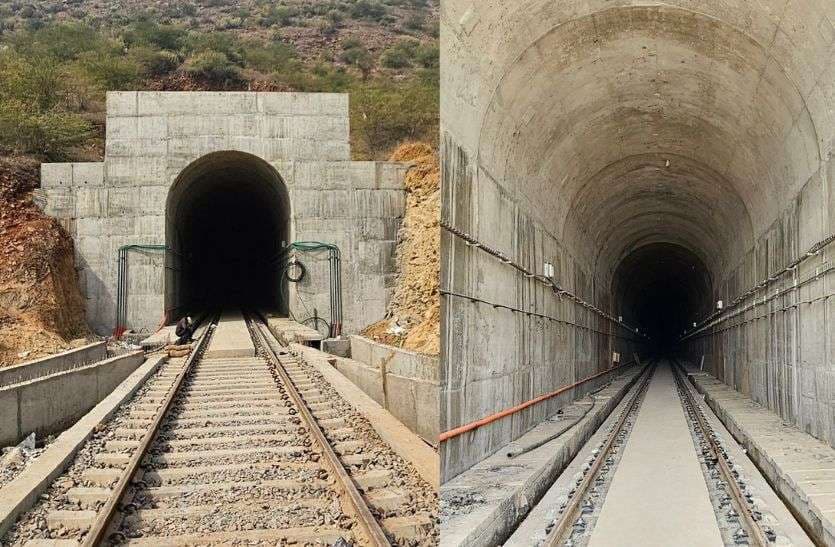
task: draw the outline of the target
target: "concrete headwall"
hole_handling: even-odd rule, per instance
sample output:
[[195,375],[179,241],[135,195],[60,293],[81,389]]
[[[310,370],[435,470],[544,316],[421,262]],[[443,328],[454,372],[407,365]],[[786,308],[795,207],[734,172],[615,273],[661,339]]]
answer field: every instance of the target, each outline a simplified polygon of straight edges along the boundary
[[72,424],[102,400],[144,362],[144,352],[138,351],[88,365],[70,369],[0,388],[0,446],[13,445],[34,431],[37,437],[43,437],[61,431]]
[[403,424],[433,446],[437,445],[439,417],[438,382],[439,365],[438,358],[377,343],[361,336],[350,336],[351,358],[334,358],[336,368],[376,402],[386,409]]
[[23,382],[103,360],[107,357],[107,346],[105,342],[96,342],[58,354],[30,361],[6,368],[0,369],[0,387]]
[[[383,316],[391,292],[396,236],[405,206],[403,182],[407,166],[399,163],[350,161],[348,98],[347,94],[224,92],[109,92],[107,98],[105,162],[42,164],[39,200],[47,213],[59,219],[74,238],[82,290],[86,296],[88,321],[101,334],[114,328],[116,311],[117,249],[126,244],[166,244],[166,201],[173,183],[186,167],[213,152],[241,151],[265,161],[276,170],[290,195],[290,241],[316,240],[338,245],[342,253],[344,317],[347,333]],[[154,329],[165,312],[165,258],[160,252],[139,252],[129,254],[127,326],[138,331]],[[301,256],[310,275],[297,286],[290,284],[290,310],[303,317],[314,307],[326,318],[330,308],[328,296],[328,260],[324,257]]]

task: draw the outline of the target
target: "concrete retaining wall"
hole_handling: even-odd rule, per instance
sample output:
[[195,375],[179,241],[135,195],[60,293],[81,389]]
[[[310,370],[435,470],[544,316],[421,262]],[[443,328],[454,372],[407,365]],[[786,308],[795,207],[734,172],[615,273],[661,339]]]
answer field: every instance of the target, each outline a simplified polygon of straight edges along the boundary
[[103,360],[107,357],[107,346],[105,342],[96,342],[66,352],[30,361],[0,370],[0,387],[23,382]]
[[438,358],[380,344],[360,336],[351,336],[351,359],[335,358],[335,367],[376,402],[387,410],[407,427],[433,446],[437,445],[439,416],[438,385],[439,364]]
[[39,438],[65,430],[102,400],[143,363],[144,355],[141,350],[87,365],[4,387],[0,392],[0,446],[13,445],[34,431]]
[[[248,153],[275,168],[290,195],[290,241],[321,241],[338,245],[342,254],[344,332],[350,332],[383,316],[393,289],[395,240],[405,208],[404,178],[408,165],[399,163],[350,161],[348,95],[323,93],[177,92],[108,92],[107,97],[107,126],[105,160],[100,163],[43,163],[38,201],[49,215],[56,217],[73,236],[82,290],[86,297],[88,322],[101,334],[111,331],[115,323],[118,248],[127,244],[166,244],[166,205],[171,187],[185,168],[209,154],[229,151]],[[160,252],[130,252],[128,270],[127,327],[137,331],[153,331],[165,311],[165,260]],[[290,310],[299,318],[307,317],[315,307],[323,318],[329,314],[327,253],[301,255],[309,275],[300,284],[290,284]]]

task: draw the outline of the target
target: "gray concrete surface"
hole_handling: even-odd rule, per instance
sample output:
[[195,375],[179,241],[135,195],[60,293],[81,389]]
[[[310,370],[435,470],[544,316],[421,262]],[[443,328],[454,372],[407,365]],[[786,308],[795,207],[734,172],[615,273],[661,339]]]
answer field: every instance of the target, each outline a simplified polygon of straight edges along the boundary
[[350,335],[350,359],[337,359],[335,366],[367,394],[389,411],[407,427],[433,446],[437,446],[439,417],[438,380],[439,363],[437,357],[380,344],[362,336]]
[[[778,496],[722,423],[706,404],[701,403],[697,393],[691,388],[703,410],[705,418],[711,426],[737,471],[745,482],[746,490],[751,493],[764,520],[777,536],[776,544],[809,547],[814,545],[790,511]],[[575,488],[576,478],[582,475],[584,468],[594,457],[594,453],[604,441],[609,431],[614,425],[626,403],[624,399],[586,444],[507,542],[504,547],[527,547],[537,544],[545,539],[547,529],[557,516],[559,507],[568,497],[569,492]],[[634,498],[639,507],[645,507],[641,502],[644,492],[652,492],[658,481],[654,479],[637,490],[642,494]],[[640,516],[651,529],[656,523],[656,514],[646,513]],[[689,525],[681,534],[687,542],[690,529]],[[664,545],[679,545],[678,540]],[[619,545],[631,544],[624,539]],[[594,515],[595,523],[599,515]]]
[[827,444],[785,422],[780,416],[745,396],[708,374],[697,372],[697,367],[691,365],[689,377],[694,386],[703,394],[707,403],[728,430],[746,451],[747,455],[790,508],[807,531],[820,545],[835,545],[835,450]]
[[663,362],[657,369],[651,381],[607,495],[590,541],[590,547],[601,547],[631,545],[666,547],[671,545],[701,547],[724,545],[685,415],[678,396],[672,371]]
[[[443,547],[501,545],[513,532],[539,500],[548,490],[635,383],[641,368],[631,366],[595,396],[596,400],[593,408],[589,409],[590,401],[572,404],[564,403],[565,419],[545,421],[515,441],[454,478],[441,485],[441,534]],[[589,413],[579,422],[556,439],[534,450],[510,459],[506,455],[508,451],[516,450],[540,441],[564,429],[587,409]]]
[[[44,163],[41,170],[41,187],[35,197],[47,213],[57,218],[73,236],[82,290],[86,298],[88,322],[101,334],[113,330],[116,310],[117,250],[125,244],[165,244],[177,251],[179,227],[172,217],[180,199],[175,190],[199,174],[222,164],[288,198],[288,241],[316,240],[336,244],[342,252],[343,302],[346,333],[356,330],[382,317],[391,296],[394,267],[393,252],[405,202],[403,182],[407,166],[399,163],[350,161],[348,98],[347,94],[226,92],[108,92],[107,97],[105,160],[99,163]],[[176,284],[178,255],[170,252],[167,275],[164,255],[157,252],[131,252],[128,259],[127,327],[137,331],[152,332],[165,313],[178,306],[182,291]],[[326,318],[329,312],[327,255],[301,255],[310,275],[299,284],[289,284],[288,303],[296,317],[304,318],[315,308]],[[186,196],[199,193],[199,186]]]
[[145,361],[117,386],[109,390],[107,396],[70,428],[64,432],[24,471],[15,479],[0,489],[0,538],[4,535],[20,514],[32,507],[39,497],[56,477],[60,475],[80,448],[99,426],[111,417],[124,401],[128,400],[165,360],[161,355]]
[[39,438],[62,431],[71,425],[106,397],[144,362],[143,351],[136,351],[87,365],[69,369],[0,388],[0,446],[14,445],[32,432]]
[[107,357],[107,342],[95,342],[57,354],[33,360],[13,366],[0,369],[0,387],[22,382],[74,368],[102,360]]
[[[553,264],[559,284],[628,323],[658,322],[645,314],[656,284],[672,278],[685,288],[667,321],[683,329],[704,317],[720,299],[727,303],[798,258],[816,242],[835,232],[835,163],[832,159],[835,99],[835,13],[830,2],[716,0],[659,2],[578,0],[483,3],[472,0],[448,0],[441,5],[443,219],[533,271],[543,273],[545,261]],[[629,333],[568,300],[562,300],[496,259],[444,231],[442,238],[442,289],[555,317],[562,322],[548,321],[450,295],[442,300],[442,432],[523,402],[605,368],[615,352],[630,356],[636,344]],[[691,359],[704,355],[707,368],[813,435],[835,446],[831,392],[832,300],[832,272],[793,291],[793,283],[831,265],[832,249],[807,261],[795,273],[766,284],[746,305],[786,287],[790,292],[722,324],[690,347]],[[543,408],[484,427],[481,435],[444,443],[441,455],[447,481],[541,421],[553,409]]]
[[211,346],[204,354],[205,359],[236,357],[251,357],[256,355],[255,348],[245,321],[241,312],[224,311],[219,319],[211,341]]

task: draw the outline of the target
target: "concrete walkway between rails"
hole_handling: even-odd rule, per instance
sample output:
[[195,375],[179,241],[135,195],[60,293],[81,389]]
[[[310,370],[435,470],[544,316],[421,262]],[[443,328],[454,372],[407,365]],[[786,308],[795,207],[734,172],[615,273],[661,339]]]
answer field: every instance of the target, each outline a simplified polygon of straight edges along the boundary
[[652,379],[606,497],[589,545],[593,547],[640,545],[645,547],[674,545],[699,547],[722,546],[723,542],[685,415],[677,393],[673,374],[668,365],[662,363],[657,369]]

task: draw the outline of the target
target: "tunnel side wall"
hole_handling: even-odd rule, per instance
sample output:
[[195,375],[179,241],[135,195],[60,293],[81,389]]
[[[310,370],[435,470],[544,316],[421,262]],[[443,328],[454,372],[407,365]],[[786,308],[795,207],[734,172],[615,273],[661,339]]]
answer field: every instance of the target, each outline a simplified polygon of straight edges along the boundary
[[[546,285],[529,279],[494,257],[443,230],[441,246],[442,257],[441,286],[446,291],[483,300],[477,303],[465,297],[446,294],[442,300],[441,432],[446,431],[519,404],[591,376],[612,366],[613,351],[621,354],[621,363],[630,362],[641,349],[642,341],[628,330],[568,299],[556,296]],[[466,151],[448,134],[444,134],[442,148],[442,219],[498,250],[531,271],[542,272],[544,260],[552,262],[561,287],[606,310],[605,295],[599,293],[594,279],[577,261],[498,184],[482,171],[474,170]],[[452,478],[555,413],[561,407],[611,379],[606,374],[575,389],[441,443],[442,482]],[[550,319],[507,309],[534,311]]]
[[[643,153],[703,152],[718,142],[724,151],[733,150],[734,140],[715,130],[729,119],[721,109],[708,111],[713,121],[702,124],[697,110],[727,102],[736,113],[753,106],[763,112],[745,119],[764,122],[752,130],[754,145],[723,164],[734,192],[705,194],[698,206],[717,213],[739,193],[730,221],[752,214],[750,233],[716,213],[719,236],[691,238],[706,241],[715,295],[727,302],[761,279],[766,263],[775,268],[793,261],[821,236],[833,233],[832,90],[833,13],[829,3],[769,0],[755,3],[734,0],[650,2],[627,0],[612,3],[584,0],[483,3],[472,0],[448,0],[441,8],[441,43],[444,66],[441,85],[443,220],[540,273],[543,259],[555,257],[559,281],[605,311],[613,309],[612,295],[607,293],[618,260],[603,261],[585,241],[590,225],[582,221],[560,231],[572,203],[567,197],[611,159],[624,159],[608,152]],[[597,333],[587,345],[583,328],[564,324],[542,327],[525,315],[447,295],[442,299],[442,432],[518,404],[605,364],[609,356]],[[800,409],[796,424],[830,442],[833,393],[832,297],[832,273],[766,305],[787,310],[702,339],[689,347],[689,355],[712,355],[721,376],[741,390],[755,391],[770,405],[791,403]],[[688,56],[682,72],[643,57],[649,46],[654,56],[670,49],[660,33],[650,32],[603,59],[594,56],[608,40],[614,39],[633,15],[646,9],[659,13],[658,22],[693,18],[692,39],[715,36],[717,45],[729,43],[721,36],[737,36],[739,45],[762,44],[768,71],[758,65],[755,79],[742,70],[740,93],[723,93],[711,78],[666,81],[656,90],[656,73],[716,75],[717,60],[709,50],[703,72]],[[442,242],[442,289],[522,308],[535,303],[538,312],[559,306],[560,317],[579,323],[588,311],[538,295],[529,281],[445,231]],[[548,409],[532,408],[442,443],[441,454],[447,480],[478,462],[525,431],[562,402],[555,400]],[[822,255],[805,261],[796,274],[800,280],[822,264]],[[656,107],[641,102],[657,95],[665,109],[657,124],[649,114]],[[549,66],[570,67],[550,80],[536,80]],[[599,104],[584,99],[598,90],[615,91]],[[602,66],[600,78],[573,80],[578,73],[596,74],[594,66]],[[666,124],[680,113],[699,123]],[[773,353],[792,357],[793,384],[786,356],[779,367]],[[685,226],[696,234],[709,223],[702,220]],[[563,43],[540,40],[562,32],[567,38]],[[561,84],[576,81],[587,86],[565,90]],[[571,32],[592,27],[595,32],[576,37]],[[708,166],[716,158],[690,154]],[[642,78],[637,76],[643,66],[652,67]],[[677,242],[658,232],[658,241]],[[575,42],[589,41],[585,53]],[[759,96],[748,88],[768,91]],[[795,301],[816,301],[791,307]]]
[[[111,332],[115,324],[118,248],[131,244],[165,244],[166,199],[173,183],[186,166],[209,153],[233,150],[252,154],[274,166],[290,194],[292,241],[315,240],[338,244],[342,253],[342,293],[346,332],[354,332],[384,316],[395,276],[394,248],[405,205],[404,179],[407,166],[399,163],[350,161],[348,99],[346,94],[306,93],[192,92],[112,92],[107,95],[106,159],[99,163],[43,163],[38,199],[47,213],[59,219],[74,238],[81,286],[86,297],[88,322],[99,334]],[[135,251],[128,255],[127,327],[138,331],[154,330],[164,315],[165,261],[161,252]],[[299,256],[308,268],[308,277],[290,291],[290,309],[302,319],[316,307],[320,316],[329,317],[327,256]]]
[[705,326],[704,330],[688,339],[684,349],[687,359],[697,364],[730,386],[777,413],[788,422],[835,447],[835,303],[833,299],[835,243],[830,243],[816,255],[807,257],[795,269],[777,276],[773,275],[804,255],[814,245],[835,233],[835,160],[829,158],[818,174],[811,179],[774,224],[757,242],[716,291],[715,300],[722,299],[726,305],[755,287],[761,286]]

